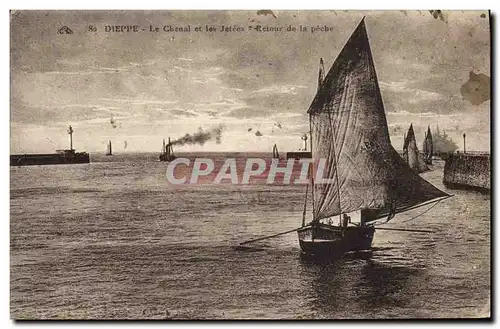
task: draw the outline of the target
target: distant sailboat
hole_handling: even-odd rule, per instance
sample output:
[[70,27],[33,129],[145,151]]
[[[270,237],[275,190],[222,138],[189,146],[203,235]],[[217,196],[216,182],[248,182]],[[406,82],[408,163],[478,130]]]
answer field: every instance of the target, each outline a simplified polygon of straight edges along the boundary
[[[306,225],[305,216],[308,203],[307,191],[301,228],[297,229],[300,247],[305,252],[314,254],[343,252],[353,250],[370,249],[375,230],[373,222],[377,220],[390,221],[396,214],[450,197],[423,179],[409,167],[391,145],[385,113],[365,26],[363,19],[342,50],[324,80],[309,109],[312,156],[315,168],[319,163],[323,170],[323,178],[330,180],[326,183],[316,180],[316,176],[310,178],[312,189],[312,221]],[[348,214],[357,213],[360,219],[359,224],[349,224],[350,220]],[[333,216],[340,216],[338,225],[333,224]]]
[[426,133],[425,132],[425,137],[423,145],[424,161],[427,165],[432,165],[433,147],[433,143],[432,136],[430,128],[428,125],[428,129]]
[[176,158],[173,151],[172,144],[172,143],[169,137],[168,142],[168,144],[165,144],[165,140],[163,139],[162,151],[159,157],[160,161],[171,161],[175,159]]
[[107,147],[106,156],[111,156],[112,154],[112,146],[111,141],[108,141]]
[[274,144],[272,152],[272,158],[276,158],[279,159],[279,155],[277,146],[278,145]]
[[406,162],[415,172],[420,173],[430,170],[424,161],[424,160],[418,149],[413,127],[411,123],[408,132],[406,135],[403,150],[403,157]]

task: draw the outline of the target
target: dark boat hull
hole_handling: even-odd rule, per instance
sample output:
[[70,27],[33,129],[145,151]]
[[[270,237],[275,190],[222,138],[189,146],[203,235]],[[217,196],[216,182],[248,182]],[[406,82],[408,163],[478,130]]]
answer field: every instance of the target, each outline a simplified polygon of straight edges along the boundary
[[164,162],[171,161],[172,161],[176,159],[176,157],[174,156],[170,156],[163,154],[162,153],[159,157],[160,162],[161,161],[166,161]]
[[350,226],[345,228],[323,224],[316,224],[318,225],[304,227],[298,230],[299,243],[303,252],[310,254],[335,254],[361,250],[370,250],[375,230],[375,227],[356,227]]

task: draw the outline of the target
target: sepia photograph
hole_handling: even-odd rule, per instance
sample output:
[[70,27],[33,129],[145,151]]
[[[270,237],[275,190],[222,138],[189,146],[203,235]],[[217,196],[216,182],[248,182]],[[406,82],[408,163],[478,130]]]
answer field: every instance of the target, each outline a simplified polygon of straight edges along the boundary
[[491,319],[491,142],[491,11],[482,10],[10,10],[10,316],[12,320],[302,320]]

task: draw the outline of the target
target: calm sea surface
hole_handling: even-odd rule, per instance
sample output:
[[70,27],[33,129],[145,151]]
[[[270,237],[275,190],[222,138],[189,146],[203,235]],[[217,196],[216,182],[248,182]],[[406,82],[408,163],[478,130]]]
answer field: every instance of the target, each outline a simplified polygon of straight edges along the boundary
[[[414,233],[377,230],[373,243],[373,251],[347,255],[335,261],[319,261],[301,256],[295,233],[259,242],[248,248],[237,248],[238,243],[249,239],[297,228],[301,222],[305,185],[269,185],[258,179],[249,185],[220,184],[170,185],[165,178],[166,163],[157,162],[157,154],[131,154],[109,157],[92,155],[92,164],[18,167],[10,167],[11,197],[10,235],[11,239],[11,317],[18,319],[167,319],[297,319],[471,317],[488,315],[490,302],[490,196],[475,192],[448,190],[455,197],[443,201],[419,218],[407,221],[424,211],[426,206],[398,215],[385,227],[431,229],[436,233]],[[445,191],[441,181],[443,167],[442,162],[421,176]],[[246,154],[204,154],[216,161],[216,168],[220,167],[226,156],[239,156],[238,167],[245,161]]]

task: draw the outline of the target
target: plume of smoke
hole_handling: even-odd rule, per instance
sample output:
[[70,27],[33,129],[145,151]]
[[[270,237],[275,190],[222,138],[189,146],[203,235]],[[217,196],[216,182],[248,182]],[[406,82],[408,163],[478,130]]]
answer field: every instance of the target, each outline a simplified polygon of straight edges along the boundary
[[220,125],[213,127],[209,130],[205,131],[200,127],[198,128],[198,132],[193,134],[186,133],[184,136],[171,142],[173,145],[177,145],[196,144],[203,145],[210,140],[215,139],[216,143],[219,144],[221,143],[222,132],[224,127],[221,123]]

